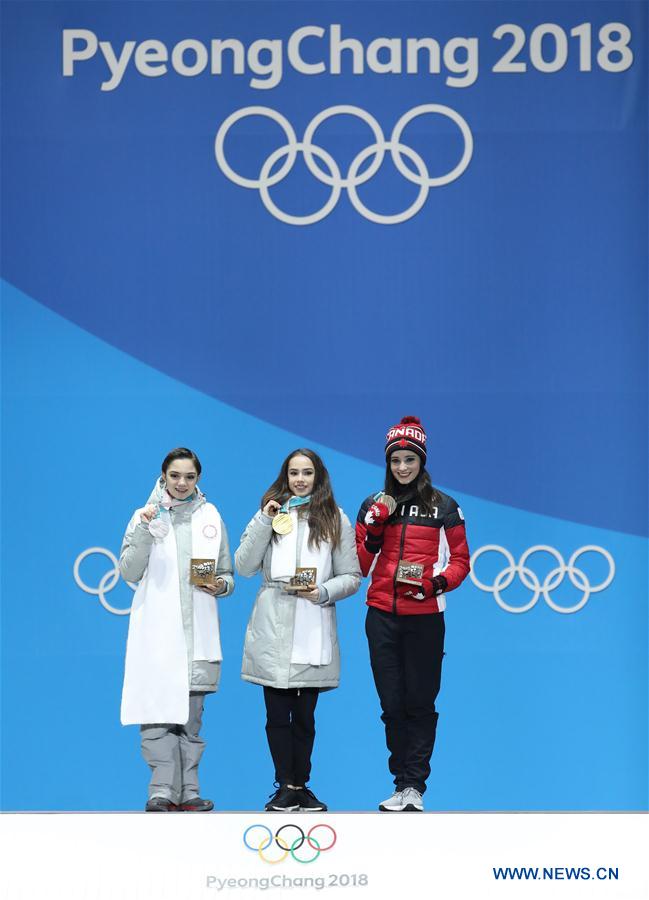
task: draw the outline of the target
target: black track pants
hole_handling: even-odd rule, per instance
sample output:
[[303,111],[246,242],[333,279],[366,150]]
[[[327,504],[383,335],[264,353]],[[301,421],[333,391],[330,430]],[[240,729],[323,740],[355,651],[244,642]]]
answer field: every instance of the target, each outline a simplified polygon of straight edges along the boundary
[[424,793],[430,772],[430,760],[434,746],[438,714],[435,709],[435,702],[440,687],[445,628],[443,613],[416,615],[393,615],[369,605],[366,620],[366,628],[373,674],[383,713],[381,717],[385,725],[387,747],[390,752],[389,767],[398,790],[411,786]]
[[266,733],[275,768],[275,779],[279,784],[305,785],[309,779],[311,768],[311,756],[315,735],[315,726],[314,715],[319,693],[319,688],[284,689],[264,687],[264,696],[267,714]]

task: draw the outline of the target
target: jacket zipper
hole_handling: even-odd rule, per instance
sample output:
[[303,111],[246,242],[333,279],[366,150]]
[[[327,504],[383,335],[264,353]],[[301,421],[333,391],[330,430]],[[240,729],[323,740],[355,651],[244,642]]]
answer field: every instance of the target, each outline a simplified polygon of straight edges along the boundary
[[[393,605],[393,613],[397,615],[397,582],[398,562],[393,577],[393,592],[394,596]],[[403,559],[402,558],[405,539],[406,524],[404,523],[402,527],[399,552],[399,560]]]

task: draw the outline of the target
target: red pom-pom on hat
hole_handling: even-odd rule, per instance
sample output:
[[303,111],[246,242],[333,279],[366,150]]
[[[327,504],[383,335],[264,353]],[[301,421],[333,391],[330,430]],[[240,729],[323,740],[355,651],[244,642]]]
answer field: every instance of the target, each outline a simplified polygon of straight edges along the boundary
[[421,422],[420,418],[416,416],[411,416],[410,415],[402,417],[400,424],[411,424],[409,423],[415,424],[421,426]]

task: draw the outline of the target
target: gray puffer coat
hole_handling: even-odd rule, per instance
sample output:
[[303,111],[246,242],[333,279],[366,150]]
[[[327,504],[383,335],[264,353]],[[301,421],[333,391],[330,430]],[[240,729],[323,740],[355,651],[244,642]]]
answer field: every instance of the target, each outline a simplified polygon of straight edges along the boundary
[[[200,492],[191,500],[170,509],[170,517],[176,541],[180,584],[180,593],[183,625],[188,657],[190,692],[216,692],[220,679],[221,663],[204,660],[193,661],[193,610],[192,587],[189,580],[190,562],[192,555],[192,533],[191,522],[193,513],[206,502],[204,495]],[[138,521],[127,529],[122,545],[119,565],[121,574],[126,581],[135,583],[141,580],[147,567],[153,538],[146,525]],[[221,540],[216,570],[217,575],[224,579],[227,588],[217,597],[225,597],[234,590],[233,570],[227,533],[223,520],[221,520]],[[147,502],[158,504],[162,496],[162,488],[159,482]]]
[[[238,573],[244,576],[251,576],[261,569],[263,578],[246,631],[242,668],[242,678],[253,683],[282,689],[309,687],[331,689],[338,686],[340,675],[340,655],[337,635],[335,609],[332,610],[332,659],[328,665],[291,664],[295,618],[295,594],[286,592],[284,583],[271,581],[271,568],[273,548],[271,518],[259,511],[247,526],[235,555],[235,565]],[[321,605],[332,606],[337,601],[353,594],[360,588],[361,576],[355,545],[354,531],[345,513],[341,510],[341,542],[331,555],[331,570],[319,584]],[[306,518],[298,516],[298,555]],[[299,555],[295,565],[301,565]]]

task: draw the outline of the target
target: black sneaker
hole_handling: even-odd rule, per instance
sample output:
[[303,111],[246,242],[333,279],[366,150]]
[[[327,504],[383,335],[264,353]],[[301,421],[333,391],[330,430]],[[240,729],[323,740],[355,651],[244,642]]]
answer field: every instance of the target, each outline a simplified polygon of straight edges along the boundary
[[194,797],[196,798],[191,798],[181,803],[178,810],[185,812],[207,812],[213,810],[214,804],[211,800]]
[[299,803],[299,809],[302,811],[327,811],[327,805],[318,799],[315,795],[309,788],[304,787],[299,789],[295,792]]
[[265,811],[295,811],[299,809],[298,795],[297,791],[285,785],[280,785],[274,794],[270,795],[270,799],[265,805]]
[[145,807],[145,812],[173,812],[177,810],[177,806],[168,799],[164,797],[157,796],[148,800]]

